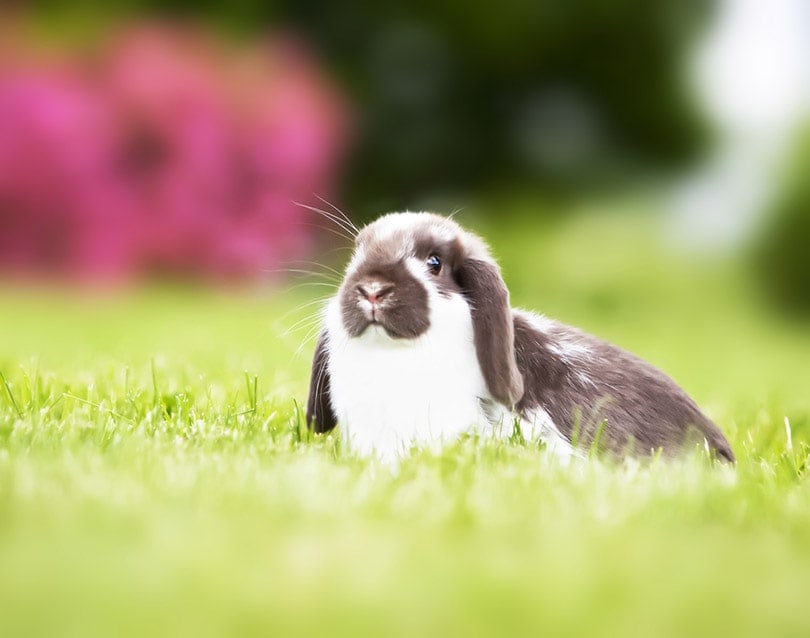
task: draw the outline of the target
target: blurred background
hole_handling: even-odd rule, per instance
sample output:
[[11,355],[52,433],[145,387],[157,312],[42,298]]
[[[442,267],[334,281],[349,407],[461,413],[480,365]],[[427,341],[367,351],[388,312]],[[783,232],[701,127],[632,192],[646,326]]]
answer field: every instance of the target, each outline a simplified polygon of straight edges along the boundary
[[[307,0],[136,0],[84,2],[0,0],[0,636],[160,635],[302,634],[349,635],[452,633],[517,635],[523,622],[548,634],[679,635],[806,635],[810,514],[807,454],[810,431],[810,5],[807,0],[415,0],[397,5]],[[529,445],[488,446],[471,439],[439,456],[419,455],[394,478],[341,452],[339,437],[311,439],[301,421],[322,306],[340,278],[351,239],[329,218],[333,203],[358,225],[386,211],[430,209],[448,214],[486,238],[503,269],[513,303],[577,326],[637,353],[670,374],[723,429],[740,459],[736,475],[691,465],[555,470]]]
[[[805,0],[465,0],[416,0],[396,5],[308,0],[137,0],[84,2],[0,0],[0,329],[0,635],[85,635],[155,634],[158,626],[175,635],[246,634],[261,627],[358,635],[436,627],[514,634],[522,621],[567,636],[571,627],[616,628],[614,635],[702,632],[805,635],[809,516],[806,453],[810,434],[810,4]],[[486,238],[504,271],[514,305],[545,313],[625,347],[671,374],[725,432],[741,461],[734,481],[714,472],[621,470],[549,473],[530,446],[470,447],[431,459],[420,456],[394,480],[340,453],[339,438],[312,441],[300,423],[322,303],[333,292],[351,244],[342,227],[306,207],[330,210],[333,203],[358,225],[386,211],[430,209],[449,214]]]
[[[296,203],[325,207],[325,198],[360,223],[384,211],[407,209],[464,210],[461,222],[488,228],[544,228],[587,209],[597,216],[613,216],[634,207],[662,244],[695,255],[738,260],[769,302],[798,316],[810,314],[810,263],[805,250],[810,230],[810,9],[803,0],[618,0],[611,2],[499,2],[496,11],[488,3],[439,0],[369,10],[367,2],[240,1],[129,0],[112,9],[106,3],[12,2],[0,15],[0,265],[4,280],[54,279],[112,283],[164,279],[200,282],[272,280],[294,260],[319,258],[328,248],[326,221]],[[600,253],[628,250],[626,245],[604,245]]]

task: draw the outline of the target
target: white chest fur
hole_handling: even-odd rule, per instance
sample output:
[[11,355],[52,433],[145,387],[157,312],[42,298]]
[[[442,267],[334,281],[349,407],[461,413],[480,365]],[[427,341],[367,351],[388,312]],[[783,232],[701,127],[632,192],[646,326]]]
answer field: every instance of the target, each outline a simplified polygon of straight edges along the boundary
[[332,404],[345,440],[353,451],[362,454],[374,453],[384,461],[394,460],[414,446],[423,446],[450,441],[463,432],[488,427],[478,400],[489,396],[479,367],[473,341],[473,329],[468,306],[458,295],[438,302],[444,306],[441,313],[432,313],[430,330],[416,339],[391,339],[380,326],[371,326],[359,337],[350,339],[342,324],[339,305],[335,300],[327,309],[326,324],[329,347],[330,392]]

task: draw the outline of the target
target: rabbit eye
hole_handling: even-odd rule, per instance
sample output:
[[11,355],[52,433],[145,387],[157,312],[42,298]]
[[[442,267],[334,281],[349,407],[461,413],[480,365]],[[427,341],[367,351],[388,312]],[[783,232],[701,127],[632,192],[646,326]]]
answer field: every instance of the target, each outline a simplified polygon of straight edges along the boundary
[[426,261],[426,264],[433,275],[438,275],[441,269],[442,264],[440,259],[436,254],[430,255]]

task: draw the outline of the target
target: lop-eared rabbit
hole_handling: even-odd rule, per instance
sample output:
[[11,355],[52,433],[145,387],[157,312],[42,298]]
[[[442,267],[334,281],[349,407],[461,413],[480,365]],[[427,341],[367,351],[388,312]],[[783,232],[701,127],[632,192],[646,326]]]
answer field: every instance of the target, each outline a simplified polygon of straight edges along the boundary
[[391,213],[376,220],[357,233],[355,249],[338,292],[327,305],[313,363],[306,421],[317,432],[327,432],[339,424],[350,450],[392,462],[412,448],[452,441],[466,431],[498,436],[512,436],[517,425],[526,439],[542,439],[552,451],[567,457],[596,446],[615,456],[661,454],[671,456],[696,445],[706,445],[715,456],[734,462],[733,450],[719,429],[674,381],[650,364],[617,347],[574,328],[533,313],[513,309],[500,270],[483,240],[448,218],[429,213]]

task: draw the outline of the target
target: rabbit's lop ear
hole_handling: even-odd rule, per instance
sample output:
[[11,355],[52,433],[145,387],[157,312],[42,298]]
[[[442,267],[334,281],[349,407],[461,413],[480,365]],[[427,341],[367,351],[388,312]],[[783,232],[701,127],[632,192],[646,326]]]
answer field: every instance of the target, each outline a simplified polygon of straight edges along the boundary
[[514,328],[508,292],[497,265],[487,260],[472,258],[467,258],[460,263],[455,273],[457,282],[460,286],[470,306],[474,333],[474,341],[478,360],[487,388],[494,399],[511,408],[519,401],[523,394],[523,379],[518,369],[515,353]]
[[330,377],[327,366],[328,354],[326,332],[322,331],[319,337],[314,356],[311,375],[309,394],[306,413],[306,421],[308,426],[318,433],[327,432],[335,427],[337,419],[331,406],[330,389]]

